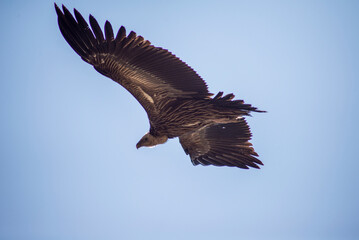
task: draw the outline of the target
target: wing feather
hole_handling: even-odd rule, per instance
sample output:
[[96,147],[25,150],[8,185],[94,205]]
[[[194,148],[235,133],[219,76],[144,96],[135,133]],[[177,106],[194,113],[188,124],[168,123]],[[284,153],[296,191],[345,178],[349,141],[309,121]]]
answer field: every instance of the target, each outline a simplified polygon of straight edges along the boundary
[[215,123],[207,125],[193,132],[187,133],[179,137],[180,142],[186,153],[190,155],[192,163],[196,165],[200,164],[204,165],[227,166],[233,166],[246,169],[249,167],[255,168],[259,168],[259,165],[263,165],[261,161],[256,158],[258,155],[251,146],[253,145],[249,141],[251,138],[250,128],[244,119],[238,119],[237,122],[227,123]]
[[118,31],[117,35],[116,36],[116,43],[121,43],[122,41],[126,36],[126,31],[124,27],[122,25]]
[[58,17],[58,22],[61,32],[68,43],[81,57],[86,62],[94,66],[97,71],[119,83],[124,87],[137,99],[147,112],[153,110],[158,106],[163,106],[161,102],[168,102],[169,99],[190,97],[201,98],[209,98],[212,94],[209,93],[206,84],[200,76],[189,66],[167,50],[150,45],[150,42],[146,40],[132,31],[126,37],[126,29],[122,26],[118,31],[116,37],[114,37],[113,29],[109,21],[105,21],[104,34],[96,19],[90,14],[89,21],[91,29],[80,13],[74,8],[75,19],[65,6],[62,6],[63,13],[55,3],[55,7]]
[[[79,31],[83,32],[83,40],[88,42],[89,46],[88,49],[94,48],[97,44],[97,42],[90,29],[87,23],[80,13],[75,9],[74,10],[75,15],[79,28],[78,26]],[[61,14],[61,11],[60,12]],[[58,14],[59,16],[59,13]],[[60,16],[59,17],[60,19]]]
[[94,33],[98,44],[101,46],[105,41],[101,28],[98,23],[96,19],[91,15],[89,16],[89,20],[93,33]]

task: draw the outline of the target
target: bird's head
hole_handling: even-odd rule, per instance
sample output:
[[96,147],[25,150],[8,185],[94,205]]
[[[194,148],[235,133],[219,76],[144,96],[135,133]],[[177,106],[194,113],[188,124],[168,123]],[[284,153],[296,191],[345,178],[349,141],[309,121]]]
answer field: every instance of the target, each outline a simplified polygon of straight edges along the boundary
[[152,147],[166,142],[168,138],[167,136],[156,137],[151,134],[149,132],[145,134],[136,145],[136,147],[137,149],[144,146],[147,147]]

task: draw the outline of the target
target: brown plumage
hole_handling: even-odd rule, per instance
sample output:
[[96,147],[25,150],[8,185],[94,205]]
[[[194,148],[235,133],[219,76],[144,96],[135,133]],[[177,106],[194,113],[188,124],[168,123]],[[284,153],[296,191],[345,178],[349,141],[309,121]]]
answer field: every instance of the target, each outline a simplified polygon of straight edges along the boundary
[[55,3],[59,27],[63,36],[76,53],[86,62],[94,66],[97,71],[118,83],[130,92],[139,102],[147,113],[150,124],[150,131],[137,143],[136,147],[151,146],[164,143],[170,138],[179,137],[180,142],[186,153],[190,155],[193,164],[224,166],[233,166],[241,168],[253,167],[258,168],[258,164],[262,165],[261,161],[256,158],[257,154],[249,142],[251,135],[249,127],[242,116],[249,115],[251,111],[262,112],[241,100],[233,100],[234,94],[229,94],[225,96],[220,92],[212,98],[204,81],[194,70],[166,49],[155,47],[148,41],[132,32],[127,35],[123,25],[115,36],[111,25],[107,20],[103,32],[92,14],[89,18],[90,27],[78,11],[74,8],[74,16],[62,5],[63,12]]

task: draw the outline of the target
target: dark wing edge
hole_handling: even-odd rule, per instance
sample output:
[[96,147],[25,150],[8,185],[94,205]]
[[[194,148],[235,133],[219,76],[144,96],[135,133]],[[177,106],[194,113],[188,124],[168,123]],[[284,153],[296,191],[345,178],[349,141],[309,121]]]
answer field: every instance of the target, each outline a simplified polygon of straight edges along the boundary
[[259,165],[264,165],[258,158],[257,160],[258,155],[254,150],[251,143],[249,141],[251,138],[251,134],[250,129],[245,119],[241,118],[238,122],[228,123],[218,123],[207,125],[193,132],[185,134],[179,137],[180,142],[185,152],[190,155],[193,165],[199,165],[197,164],[206,165],[225,166],[236,167],[246,169],[250,167],[259,169]]
[[119,83],[124,87],[144,106],[146,99],[153,103],[161,99],[181,97],[209,98],[212,94],[208,92],[207,86],[203,79],[190,67],[166,49],[155,47],[141,36],[137,36],[135,32],[130,32],[126,37],[126,29],[122,26],[115,37],[110,23],[106,21],[103,33],[96,19],[90,14],[89,19],[91,29],[80,13],[74,8],[74,17],[64,5],[62,5],[63,12],[55,3],[55,7],[58,17],[58,24],[61,32],[67,42],[82,59],[93,66],[97,71]]

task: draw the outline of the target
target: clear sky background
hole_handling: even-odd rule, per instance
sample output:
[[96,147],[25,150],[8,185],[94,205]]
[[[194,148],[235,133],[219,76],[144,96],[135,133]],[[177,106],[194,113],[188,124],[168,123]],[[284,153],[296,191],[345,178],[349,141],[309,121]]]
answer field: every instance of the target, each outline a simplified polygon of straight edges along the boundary
[[132,96],[119,85],[98,73],[71,49],[60,33],[52,1],[27,1],[5,0],[0,3],[1,51],[0,68],[0,239],[134,239],[190,239],[254,239],[359,239],[359,159],[358,155],[359,51],[359,1],[353,1],[139,1],[62,1],[69,9],[77,8],[87,20],[89,13],[94,14],[102,27],[106,19],[110,21],[116,30],[122,25],[140,34],[157,46],[169,49],[196,70],[207,82],[211,92],[232,92],[240,99],[269,112],[248,118],[254,136],[252,141],[264,164],[262,170],[193,166],[176,139],[155,148],[136,150],[135,144],[150,127],[145,112]]

